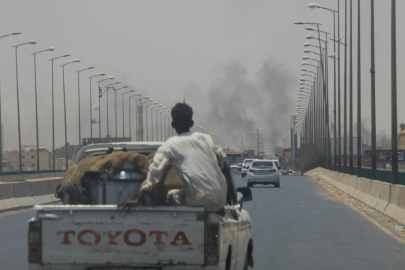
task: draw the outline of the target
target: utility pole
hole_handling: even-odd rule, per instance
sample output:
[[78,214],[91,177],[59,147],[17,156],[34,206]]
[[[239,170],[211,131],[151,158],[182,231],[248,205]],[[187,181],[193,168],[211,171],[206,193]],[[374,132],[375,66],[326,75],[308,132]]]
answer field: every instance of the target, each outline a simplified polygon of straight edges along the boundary
[[372,165],[372,179],[376,179],[376,143],[376,114],[375,109],[376,105],[375,96],[375,53],[374,30],[374,0],[371,0],[371,67],[370,71],[371,75],[371,131]]
[[352,175],[353,173],[353,31],[352,22],[353,16],[352,12],[353,8],[352,4],[352,0],[350,0],[350,76],[349,81],[350,85],[349,102],[349,141],[349,174]]
[[362,163],[361,165],[362,160],[361,159],[362,155],[361,148],[362,144],[361,123],[361,17],[360,6],[361,8],[360,0],[358,0],[358,37],[357,68],[357,121],[357,176],[360,177],[362,176]]
[[344,162],[343,160],[344,165],[343,172],[346,173],[347,171],[347,0],[345,0],[345,49],[344,56],[345,54],[344,69],[344,128],[343,126],[344,134],[344,145],[343,154]]
[[398,184],[398,160],[397,137],[397,74],[396,51],[396,0],[391,0],[391,61],[391,103],[392,125],[392,136],[391,140],[392,148],[392,184]]

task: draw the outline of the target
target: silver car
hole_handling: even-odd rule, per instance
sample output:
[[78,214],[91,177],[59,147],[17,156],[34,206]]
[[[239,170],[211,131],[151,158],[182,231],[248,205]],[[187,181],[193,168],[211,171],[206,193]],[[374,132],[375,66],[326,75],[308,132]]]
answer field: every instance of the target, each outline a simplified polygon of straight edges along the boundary
[[266,184],[264,185],[273,184],[276,188],[280,187],[280,180],[279,171],[274,161],[266,160],[254,160],[251,164],[247,173],[247,186],[252,188],[254,184]]

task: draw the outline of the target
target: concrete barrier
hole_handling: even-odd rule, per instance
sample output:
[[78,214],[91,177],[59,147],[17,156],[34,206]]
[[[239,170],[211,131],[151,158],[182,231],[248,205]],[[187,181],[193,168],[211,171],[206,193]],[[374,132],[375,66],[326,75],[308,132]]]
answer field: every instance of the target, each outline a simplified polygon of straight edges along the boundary
[[337,172],[327,172],[323,169],[318,168],[312,170],[304,175],[315,175],[328,182],[344,192],[371,207],[381,212],[394,219],[400,223],[405,225],[405,186],[399,185],[393,185],[379,181],[349,175]]
[[62,178],[49,178],[45,180],[38,179],[25,181],[21,181],[12,183],[8,182],[4,182],[0,184],[0,211],[5,211],[18,209],[23,208],[31,207],[37,204],[41,204],[52,203],[60,201],[54,197],[54,193],[57,185],[61,183]]
[[389,216],[391,217],[400,223],[405,224],[405,186],[397,185],[391,185],[390,200],[390,202],[386,209],[384,213]]
[[390,200],[391,184],[378,181],[372,179],[371,184],[371,195],[373,199],[371,202],[370,206],[381,212],[385,211],[388,205]]

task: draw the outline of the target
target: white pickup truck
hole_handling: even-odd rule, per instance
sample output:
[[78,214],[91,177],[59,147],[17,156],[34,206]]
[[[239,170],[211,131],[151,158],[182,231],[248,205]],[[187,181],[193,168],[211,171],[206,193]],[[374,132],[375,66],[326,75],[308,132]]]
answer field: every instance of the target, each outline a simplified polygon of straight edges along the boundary
[[[57,205],[35,206],[36,214],[29,222],[28,245],[29,269],[34,270],[148,270],[203,270],[219,269],[224,270],[243,270],[253,266],[253,245],[250,216],[242,207],[243,203],[252,199],[250,188],[242,187],[237,189],[238,201],[237,205],[225,205],[224,210],[216,213],[207,211],[200,207],[174,206],[143,206],[133,207],[128,211],[119,210],[114,200],[120,200],[107,189],[114,190],[114,178],[104,182],[103,201],[109,204],[75,205]],[[118,143],[85,146],[79,153],[75,162],[87,156],[105,154],[109,151],[134,151],[147,154],[156,150],[160,144],[154,143]],[[127,187],[125,181],[130,179],[117,179],[122,183],[121,187]]]

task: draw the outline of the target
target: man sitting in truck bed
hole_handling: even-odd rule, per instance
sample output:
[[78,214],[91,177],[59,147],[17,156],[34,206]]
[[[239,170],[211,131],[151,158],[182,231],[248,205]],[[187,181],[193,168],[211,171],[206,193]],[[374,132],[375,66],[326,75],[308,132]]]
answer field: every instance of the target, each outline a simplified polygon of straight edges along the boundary
[[199,132],[189,132],[194,123],[192,119],[193,111],[191,107],[185,103],[177,103],[171,112],[172,118],[172,126],[176,131],[179,136],[170,138],[158,149],[150,166],[147,178],[142,185],[140,198],[133,200],[127,200],[121,206],[127,207],[138,204],[141,198],[155,186],[160,180],[164,174],[166,169],[169,164],[175,168],[184,185],[182,190],[170,191],[171,195],[183,204],[190,206],[202,206],[211,211],[216,211],[222,208],[226,204],[227,190],[227,182],[218,165],[215,149],[214,145],[210,136]]

